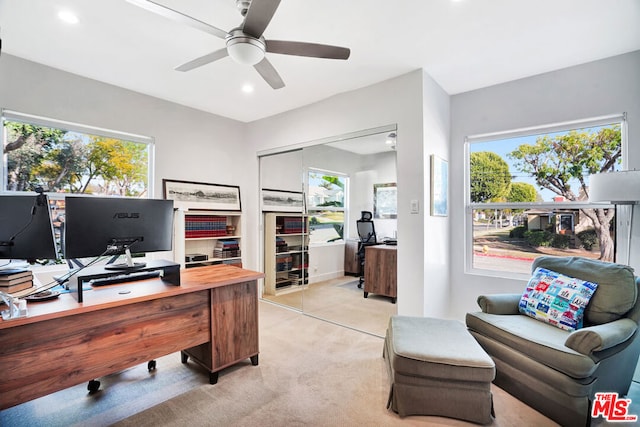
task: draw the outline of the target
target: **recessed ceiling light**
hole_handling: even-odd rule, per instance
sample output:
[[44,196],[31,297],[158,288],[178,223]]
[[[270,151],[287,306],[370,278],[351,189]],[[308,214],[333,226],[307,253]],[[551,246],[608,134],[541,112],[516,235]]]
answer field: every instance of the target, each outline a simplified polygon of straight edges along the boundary
[[253,85],[249,84],[244,84],[242,87],[242,91],[245,93],[251,93],[255,90],[254,89]]
[[58,18],[64,22],[66,23],[73,24],[77,24],[79,21],[78,17],[72,12],[68,10],[63,10],[58,13]]

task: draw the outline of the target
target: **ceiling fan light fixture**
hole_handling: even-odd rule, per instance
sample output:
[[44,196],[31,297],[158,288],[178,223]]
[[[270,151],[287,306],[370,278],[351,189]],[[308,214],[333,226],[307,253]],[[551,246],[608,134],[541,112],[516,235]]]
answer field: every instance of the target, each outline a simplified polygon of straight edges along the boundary
[[227,52],[232,59],[241,64],[250,65],[254,65],[260,62],[265,57],[265,45],[263,41],[240,33],[240,35],[236,35],[236,33],[233,33],[227,40]]

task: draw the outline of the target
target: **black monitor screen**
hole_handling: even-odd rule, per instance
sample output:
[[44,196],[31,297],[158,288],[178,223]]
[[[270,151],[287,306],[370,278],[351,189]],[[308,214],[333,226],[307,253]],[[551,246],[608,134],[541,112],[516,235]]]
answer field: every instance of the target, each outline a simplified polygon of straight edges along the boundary
[[0,259],[23,259],[32,262],[38,259],[57,259],[57,252],[47,195],[41,194],[37,196],[31,195],[0,195]]
[[65,202],[65,219],[64,250],[65,258],[70,259],[123,254],[128,249],[133,253],[168,251],[172,250],[173,225],[173,200],[66,196]]

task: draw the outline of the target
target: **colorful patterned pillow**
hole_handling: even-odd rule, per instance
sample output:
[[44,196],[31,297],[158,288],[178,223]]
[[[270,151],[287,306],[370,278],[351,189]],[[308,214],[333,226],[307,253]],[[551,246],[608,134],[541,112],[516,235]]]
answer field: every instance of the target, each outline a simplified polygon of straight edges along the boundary
[[554,271],[539,267],[534,272],[519,302],[519,311],[524,314],[567,331],[573,331],[582,327],[584,311],[598,285],[592,282],[585,281],[560,274]]

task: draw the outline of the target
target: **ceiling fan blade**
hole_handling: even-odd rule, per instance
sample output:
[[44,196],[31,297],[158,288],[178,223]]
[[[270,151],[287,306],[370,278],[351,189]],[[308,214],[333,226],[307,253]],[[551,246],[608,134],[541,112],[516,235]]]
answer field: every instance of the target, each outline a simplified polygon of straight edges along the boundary
[[266,40],[266,51],[271,53],[310,57],[345,60],[349,58],[351,49],[342,47],[312,43],[291,41],[271,40]]
[[271,20],[280,3],[281,0],[252,0],[244,21],[242,29],[243,32],[256,38],[260,38]]
[[254,67],[267,83],[274,89],[279,89],[284,87],[285,85],[283,81],[271,63],[265,57],[258,63],[254,65]]
[[175,70],[180,71],[188,71],[226,57],[228,53],[226,48],[224,48],[205,55],[183,64],[175,68]]
[[128,2],[171,20],[182,23],[213,35],[220,38],[225,39],[228,34],[227,32],[218,28],[201,21],[165,6],[150,0],[127,0]]

